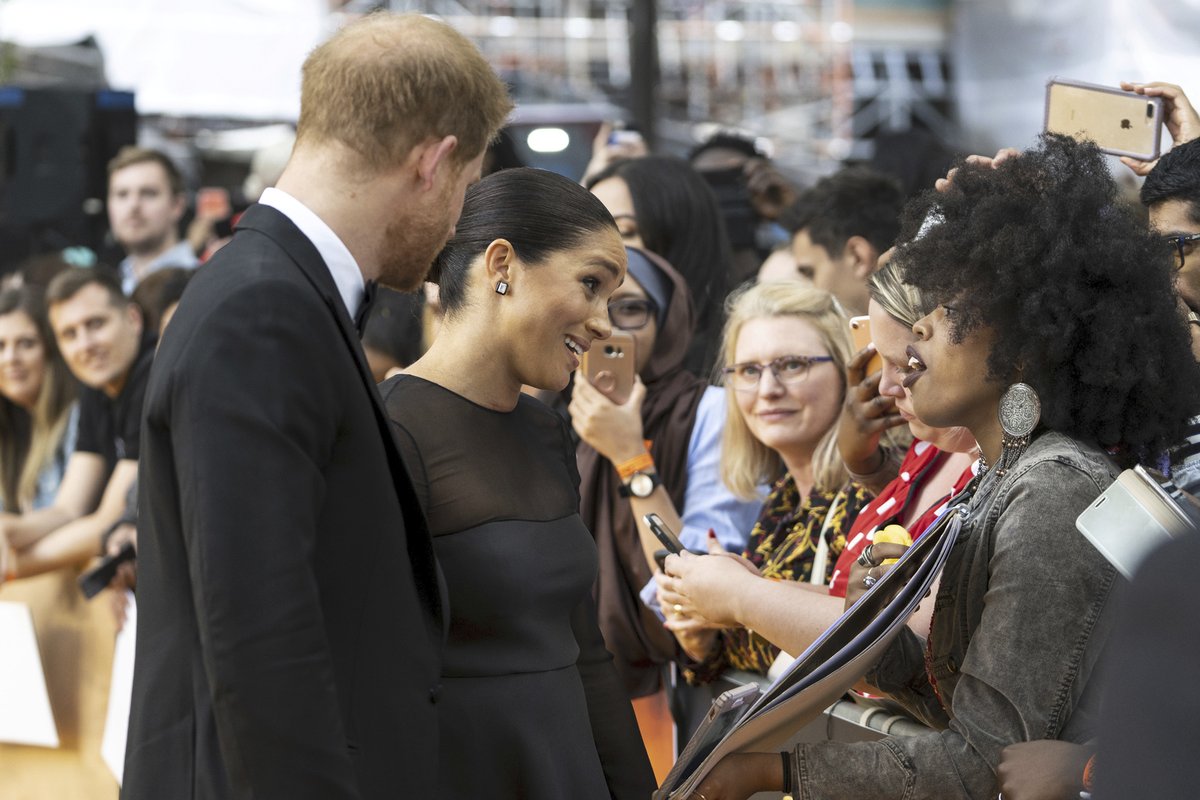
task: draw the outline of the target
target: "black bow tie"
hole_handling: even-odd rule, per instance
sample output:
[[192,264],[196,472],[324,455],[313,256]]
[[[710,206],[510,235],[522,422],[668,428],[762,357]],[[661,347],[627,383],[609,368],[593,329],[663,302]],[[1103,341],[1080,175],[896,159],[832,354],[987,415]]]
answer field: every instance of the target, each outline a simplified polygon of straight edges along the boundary
[[377,294],[377,281],[373,280],[369,280],[365,282],[364,293],[361,303],[354,317],[354,324],[360,338],[362,337],[373,305]]

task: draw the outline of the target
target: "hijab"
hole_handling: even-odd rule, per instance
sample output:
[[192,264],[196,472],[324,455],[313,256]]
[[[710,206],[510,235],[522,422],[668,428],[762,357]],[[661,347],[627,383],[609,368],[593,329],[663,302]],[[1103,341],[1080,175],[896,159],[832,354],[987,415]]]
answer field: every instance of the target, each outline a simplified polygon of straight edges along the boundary
[[[652,576],[641,546],[630,500],[619,495],[621,484],[614,465],[583,441],[576,447],[580,474],[581,517],[595,538],[599,557],[599,573],[595,589],[600,627],[630,698],[652,694],[659,688],[661,665],[675,658],[676,642],[655,614],[640,601],[639,593]],[[652,357],[640,376],[647,389],[642,408],[643,436],[652,442],[650,449],[660,480],[677,509],[682,513],[687,485],[688,449],[699,403],[707,384],[682,366],[693,336],[695,323],[691,295],[683,276],[658,255],[628,247],[632,274],[656,302],[664,298]],[[652,276],[645,281],[637,272],[652,269]]]

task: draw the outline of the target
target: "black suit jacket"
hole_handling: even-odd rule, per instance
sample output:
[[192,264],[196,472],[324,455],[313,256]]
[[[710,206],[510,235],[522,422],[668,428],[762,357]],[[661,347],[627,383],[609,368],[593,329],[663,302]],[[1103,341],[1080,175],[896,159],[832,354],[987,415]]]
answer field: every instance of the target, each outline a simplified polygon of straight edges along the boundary
[[437,754],[436,709],[443,629],[443,600],[429,535],[354,330],[328,270],[311,242],[282,213],[257,205],[246,212],[231,243],[195,276],[160,346],[147,391],[141,450],[137,653],[123,795],[129,800],[244,798],[289,800],[434,796]]

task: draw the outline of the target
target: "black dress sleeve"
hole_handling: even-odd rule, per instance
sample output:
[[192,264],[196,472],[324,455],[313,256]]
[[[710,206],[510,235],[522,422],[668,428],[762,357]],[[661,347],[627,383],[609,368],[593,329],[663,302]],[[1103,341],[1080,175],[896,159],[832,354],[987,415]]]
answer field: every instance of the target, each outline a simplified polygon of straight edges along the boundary
[[572,627],[579,645],[577,666],[584,689],[594,740],[611,796],[616,800],[646,800],[658,786],[638,730],[632,707],[614,667],[612,657],[606,647],[598,625],[594,601],[590,592],[572,613]]

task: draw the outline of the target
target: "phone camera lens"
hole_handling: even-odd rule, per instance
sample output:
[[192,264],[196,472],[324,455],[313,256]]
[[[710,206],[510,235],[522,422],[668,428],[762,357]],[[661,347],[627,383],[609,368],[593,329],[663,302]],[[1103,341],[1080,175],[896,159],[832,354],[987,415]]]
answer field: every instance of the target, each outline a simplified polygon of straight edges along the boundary
[[615,348],[611,345],[607,345],[605,348],[605,354],[609,356],[615,356],[616,352]]
[[1147,119],[1153,118],[1155,110],[1155,106],[1152,102],[1148,102],[1146,109],[1146,115]]

